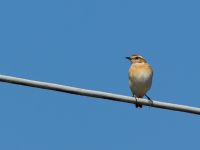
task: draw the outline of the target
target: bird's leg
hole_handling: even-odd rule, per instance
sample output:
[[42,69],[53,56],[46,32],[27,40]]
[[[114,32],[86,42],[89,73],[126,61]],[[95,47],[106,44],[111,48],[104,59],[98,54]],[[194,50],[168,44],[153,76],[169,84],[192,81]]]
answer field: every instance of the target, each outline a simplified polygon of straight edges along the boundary
[[142,108],[142,105],[137,103],[137,98],[134,94],[133,97],[135,97],[136,103],[135,104],[136,108]]
[[134,94],[133,97],[135,97],[136,103],[137,105],[137,98]]
[[150,100],[152,106],[153,104],[153,102],[149,96],[145,94],[145,97],[149,100]]

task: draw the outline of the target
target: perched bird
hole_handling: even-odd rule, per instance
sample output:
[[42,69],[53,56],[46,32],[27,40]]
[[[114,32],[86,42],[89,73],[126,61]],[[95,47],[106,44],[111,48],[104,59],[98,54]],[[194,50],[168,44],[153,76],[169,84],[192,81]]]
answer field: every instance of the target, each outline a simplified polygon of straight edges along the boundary
[[[139,55],[134,54],[129,57],[125,57],[129,60],[130,60],[131,64],[128,75],[129,77],[129,86],[131,90],[133,95],[136,99],[137,102],[137,98],[141,98],[144,96],[145,96],[150,100],[151,100],[146,94],[149,89],[151,88],[153,73],[152,67],[148,64],[144,57],[143,57]],[[136,103],[136,108],[142,108],[142,105]]]

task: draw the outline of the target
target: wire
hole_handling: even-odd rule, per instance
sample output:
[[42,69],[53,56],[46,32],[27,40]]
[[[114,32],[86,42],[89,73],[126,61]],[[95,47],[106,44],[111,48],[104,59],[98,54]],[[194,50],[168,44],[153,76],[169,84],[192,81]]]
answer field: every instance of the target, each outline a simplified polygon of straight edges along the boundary
[[[127,96],[116,94],[98,91],[79,88],[51,83],[37,81],[20,78],[9,76],[4,75],[0,75],[0,81],[8,83],[15,84],[32,87],[38,88],[45,89],[62,92],[91,97],[100,98],[108,100],[118,101],[120,102],[131,103],[135,104],[136,102],[135,98]],[[139,104],[148,106],[153,107],[171,110],[183,112],[191,113],[200,115],[200,108],[183,105],[169,103],[156,101],[154,100],[150,101],[146,99],[144,99],[138,98],[137,101]]]

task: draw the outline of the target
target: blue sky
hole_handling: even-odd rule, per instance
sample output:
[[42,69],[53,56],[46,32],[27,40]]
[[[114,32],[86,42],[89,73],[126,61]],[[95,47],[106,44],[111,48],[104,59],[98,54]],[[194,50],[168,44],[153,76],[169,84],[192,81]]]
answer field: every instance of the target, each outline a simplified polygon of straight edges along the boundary
[[[109,92],[125,95],[131,95],[128,85],[127,74],[130,64],[124,57],[134,54],[139,54],[145,57],[153,67],[154,71],[153,85],[148,94],[152,99],[162,101],[200,107],[199,93],[200,75],[199,61],[200,50],[199,37],[200,39],[199,1],[191,1],[172,0],[164,1],[154,0],[150,1],[122,0],[65,0],[51,1],[53,0],[17,1],[0,1],[0,50],[1,54],[0,65],[0,73],[2,74],[84,88]],[[199,116],[195,115],[147,107],[136,109],[134,105],[108,101],[92,98],[14,85],[0,83],[0,149],[9,150],[19,150],[90,149],[100,150],[105,149],[125,150],[140,149],[166,150],[171,149],[197,149],[199,145]]]

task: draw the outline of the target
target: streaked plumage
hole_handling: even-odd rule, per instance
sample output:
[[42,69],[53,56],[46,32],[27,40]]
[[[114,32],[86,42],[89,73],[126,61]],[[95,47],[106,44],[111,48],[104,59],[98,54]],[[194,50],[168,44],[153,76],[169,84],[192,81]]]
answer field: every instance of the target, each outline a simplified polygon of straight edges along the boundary
[[[142,56],[138,55],[132,55],[131,57],[127,57],[131,62],[132,63],[131,66],[129,70],[129,75],[128,73],[129,79],[129,86],[132,92],[133,96],[135,96],[137,98],[142,98],[147,92],[151,87],[152,82],[153,72],[152,68]],[[142,105],[138,104],[136,104],[136,107],[142,107]]]

